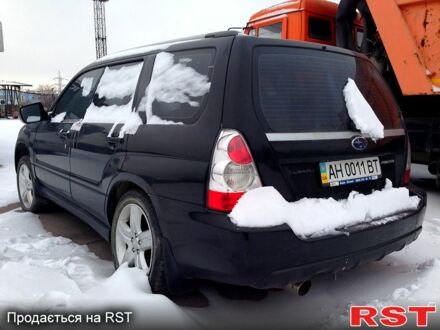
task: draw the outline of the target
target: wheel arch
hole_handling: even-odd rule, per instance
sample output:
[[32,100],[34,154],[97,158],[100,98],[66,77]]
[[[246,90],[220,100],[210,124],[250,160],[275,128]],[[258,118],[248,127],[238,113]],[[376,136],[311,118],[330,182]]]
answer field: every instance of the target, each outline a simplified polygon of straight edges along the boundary
[[16,170],[20,159],[24,156],[29,156],[30,154],[28,147],[22,142],[20,142],[16,144],[14,158],[15,164],[15,168]]
[[[131,190],[138,190],[145,194],[145,196],[152,206],[156,216],[158,228],[160,233],[163,234],[163,230],[159,215],[160,213],[160,209],[159,202],[152,188],[145,180],[138,176],[126,173],[119,173],[112,181],[109,187],[106,202],[106,214],[111,228],[112,225],[113,217],[118,201],[123,194]],[[166,237],[163,237],[162,246],[165,264],[165,279],[167,283],[167,291],[175,294],[190,292],[193,288],[194,283],[185,278],[175,260],[175,258],[170,244]],[[111,237],[111,230],[109,234]]]
[[115,177],[109,187],[106,199],[105,208],[106,214],[110,227],[112,224],[114,212],[118,203],[119,199],[127,192],[131,190],[136,190],[140,191],[144,193],[146,198],[150,201],[157,216],[158,208],[158,203],[154,196],[152,188],[141,178],[137,176],[125,173],[121,173]]

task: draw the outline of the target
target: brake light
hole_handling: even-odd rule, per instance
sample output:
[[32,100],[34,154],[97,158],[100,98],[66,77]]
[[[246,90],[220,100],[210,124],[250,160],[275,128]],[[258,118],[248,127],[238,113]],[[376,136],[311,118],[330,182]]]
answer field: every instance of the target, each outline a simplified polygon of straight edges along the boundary
[[222,212],[230,212],[244,193],[255,188],[261,187],[261,182],[252,155],[242,135],[235,130],[225,129],[221,133],[217,141],[213,155],[210,173],[209,186],[207,197],[207,208]]
[[411,173],[411,151],[410,142],[408,138],[407,140],[407,154],[406,165],[403,177],[403,181],[404,185],[408,185],[410,183]]
[[240,135],[236,135],[229,141],[228,146],[228,150],[227,148],[229,158],[234,162],[241,165],[245,165],[251,163],[252,161],[252,157],[247,147],[245,142],[241,136]]

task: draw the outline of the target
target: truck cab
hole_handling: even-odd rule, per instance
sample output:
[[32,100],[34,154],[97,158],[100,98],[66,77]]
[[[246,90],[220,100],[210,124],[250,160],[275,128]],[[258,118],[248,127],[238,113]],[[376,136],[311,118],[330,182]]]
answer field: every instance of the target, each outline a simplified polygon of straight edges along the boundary
[[[295,40],[299,40],[336,46],[336,21],[335,19],[338,6],[336,3],[324,0],[296,0],[294,1],[289,1],[261,10],[253,15],[251,17],[245,28],[245,33],[251,36],[269,38]],[[364,34],[362,22],[359,15],[354,23],[353,32],[354,43],[356,48],[360,51]]]
[[[353,43],[356,51],[365,53],[376,65],[392,90],[400,108],[409,132],[412,152],[412,162],[427,165],[430,172],[437,176],[437,184],[440,188],[440,117],[438,111],[440,104],[440,23],[438,19],[440,11],[440,0],[421,1],[417,0],[365,0],[368,7],[367,17],[361,18],[359,12],[353,24]],[[290,0],[259,11],[252,15],[244,30],[245,34],[258,37],[307,41],[327,45],[336,45],[336,16],[339,5],[331,0]],[[369,30],[368,41],[364,35]]]

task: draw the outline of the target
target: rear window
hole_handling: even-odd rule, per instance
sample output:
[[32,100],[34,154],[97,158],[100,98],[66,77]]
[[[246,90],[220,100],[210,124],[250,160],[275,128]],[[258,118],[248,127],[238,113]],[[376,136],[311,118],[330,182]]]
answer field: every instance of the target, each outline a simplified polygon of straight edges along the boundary
[[281,47],[258,47],[254,55],[254,96],[260,118],[264,123],[268,131],[277,132],[312,132],[353,130],[354,126],[348,115],[343,94],[343,90],[349,77],[354,80],[365,97],[386,129],[401,128],[400,116],[396,104],[388,87],[372,64],[368,61],[360,58],[316,50]]

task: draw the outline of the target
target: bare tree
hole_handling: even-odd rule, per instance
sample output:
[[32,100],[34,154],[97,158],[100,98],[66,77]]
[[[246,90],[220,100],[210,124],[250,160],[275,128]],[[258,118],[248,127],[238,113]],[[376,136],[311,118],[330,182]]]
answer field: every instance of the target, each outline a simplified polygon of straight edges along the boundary
[[37,87],[35,91],[36,94],[39,94],[39,99],[40,101],[43,105],[46,110],[50,108],[55,100],[57,96],[57,93],[54,87],[50,85],[46,84],[42,84]]

